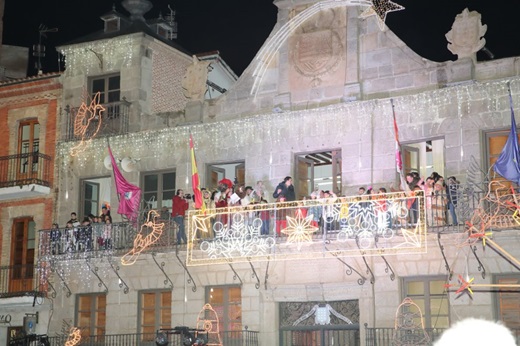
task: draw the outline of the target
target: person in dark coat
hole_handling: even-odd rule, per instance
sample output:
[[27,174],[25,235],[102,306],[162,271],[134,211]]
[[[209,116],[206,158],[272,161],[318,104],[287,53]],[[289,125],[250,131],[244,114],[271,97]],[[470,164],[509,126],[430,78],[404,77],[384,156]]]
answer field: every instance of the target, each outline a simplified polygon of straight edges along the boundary
[[280,182],[274,191],[273,196],[273,198],[277,199],[281,196],[285,196],[285,201],[288,202],[295,201],[296,199],[295,194],[294,187],[292,183],[292,177],[288,176],[287,175],[282,182]]

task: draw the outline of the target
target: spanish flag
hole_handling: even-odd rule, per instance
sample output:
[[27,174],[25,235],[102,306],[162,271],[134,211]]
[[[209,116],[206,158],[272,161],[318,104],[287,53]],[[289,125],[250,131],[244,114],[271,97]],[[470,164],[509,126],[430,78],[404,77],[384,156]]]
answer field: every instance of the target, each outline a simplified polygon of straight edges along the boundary
[[192,183],[193,193],[195,200],[195,209],[201,209],[203,213],[205,213],[206,207],[202,197],[202,193],[201,193],[199,176],[195,158],[194,145],[193,138],[190,132],[190,136],[189,140],[191,156],[192,176]]

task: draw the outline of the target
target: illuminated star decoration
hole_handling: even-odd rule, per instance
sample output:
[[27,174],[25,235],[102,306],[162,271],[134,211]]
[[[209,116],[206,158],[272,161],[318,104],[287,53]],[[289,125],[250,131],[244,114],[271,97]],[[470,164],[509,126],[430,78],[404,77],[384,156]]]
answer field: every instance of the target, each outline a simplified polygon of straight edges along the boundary
[[81,332],[79,328],[73,327],[71,330],[66,342],[65,341],[65,346],[73,346],[78,345],[81,339]]
[[208,225],[211,225],[210,219],[215,217],[214,213],[209,214],[208,212],[207,214],[203,215],[196,215],[193,217],[194,225],[195,228],[192,235],[191,239],[193,240],[196,238],[197,234],[197,230],[201,230],[203,232],[207,235],[209,235],[209,232]]
[[404,242],[403,243],[398,245],[397,247],[408,245],[411,245],[415,247],[420,247],[421,245],[421,233],[419,233],[419,225],[418,223],[414,229],[407,229],[403,228],[402,227],[401,232],[404,238]]
[[[520,288],[520,284],[473,284],[474,278],[469,279],[465,281],[461,275],[459,275],[459,279],[460,287],[456,290],[456,294],[463,293],[466,291],[473,295],[474,293],[472,289],[473,288],[477,287],[477,288],[481,287],[494,288],[510,288],[508,289],[515,288]],[[444,287],[449,288],[456,285],[450,284],[446,284]]]
[[105,107],[100,104],[100,92],[97,92],[92,99],[90,104],[87,108],[86,102],[82,102],[74,118],[74,136],[80,138],[79,143],[70,149],[71,156],[75,156],[85,150],[88,144],[97,134],[101,128],[102,120],[102,114],[105,110]]
[[287,219],[288,227],[280,231],[288,236],[287,243],[297,243],[298,250],[300,250],[303,242],[312,242],[312,238],[311,235],[316,232],[318,228],[312,225],[313,215],[311,214],[304,218],[296,218],[288,216],[286,217]]
[[[163,232],[164,223],[156,223],[157,218],[161,215],[155,210],[149,210],[147,218],[147,222],[142,225],[139,232],[136,236],[134,243],[134,247],[126,254],[121,258],[122,265],[131,265],[135,263],[141,252],[158,241]],[[151,229],[150,233],[143,238],[143,234],[146,229]]]
[[390,12],[398,11],[406,9],[405,7],[393,2],[389,0],[372,0],[372,5],[363,11],[358,17],[365,19],[371,16],[375,15],[377,20],[378,25],[381,31],[385,30],[386,15]]

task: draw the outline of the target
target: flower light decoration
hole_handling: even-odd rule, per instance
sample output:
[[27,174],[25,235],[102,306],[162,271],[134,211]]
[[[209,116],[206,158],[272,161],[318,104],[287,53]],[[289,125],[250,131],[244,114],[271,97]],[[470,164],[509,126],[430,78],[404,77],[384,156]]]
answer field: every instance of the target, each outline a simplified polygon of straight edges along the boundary
[[305,217],[294,217],[288,216],[286,217],[288,226],[280,231],[288,236],[287,243],[296,243],[298,251],[301,249],[302,243],[307,242],[312,242],[312,236],[318,229],[318,227],[312,225],[313,216],[312,214]]
[[[130,265],[134,264],[137,260],[140,254],[149,247],[157,242],[163,233],[164,223],[158,223],[157,219],[161,215],[155,210],[151,210],[148,212],[147,221],[141,226],[140,231],[136,236],[134,243],[134,247],[126,254],[122,256],[121,261],[122,265]],[[147,231],[145,230],[151,231],[145,236],[142,235]]]
[[65,346],[73,346],[78,345],[81,340],[81,332],[79,328],[73,327],[70,332],[68,336],[66,343],[65,341]]
[[[424,196],[407,196],[402,193],[390,193],[374,196],[370,199],[359,199],[359,196],[342,197],[332,202],[327,199],[295,202],[251,204],[245,207],[218,208],[214,210],[215,222],[211,229],[200,209],[188,212],[188,228],[187,265],[199,265],[236,262],[323,258],[328,255],[337,257],[378,256],[383,252],[388,255],[426,253],[427,247],[425,213],[420,211],[417,223],[409,226],[407,203],[410,199],[417,200],[419,210],[424,209]],[[281,218],[287,223],[278,235],[270,227],[270,233],[262,234],[261,230],[267,221],[262,220],[259,215],[266,212],[276,219]],[[319,229],[313,222],[313,208],[329,207],[330,212],[326,213],[325,230],[319,237],[313,236]],[[308,215],[299,214],[302,205],[309,210]]]
[[88,107],[84,101],[80,106],[74,118],[74,136],[79,139],[79,143],[70,149],[70,155],[75,156],[84,151],[92,139],[95,138],[102,125],[102,113],[106,110],[104,106],[100,104],[100,92],[97,92],[92,99]]
[[369,7],[362,12],[359,17],[365,19],[371,16],[375,16],[377,20],[378,25],[381,31],[384,31],[385,27],[386,18],[388,13],[391,12],[403,10],[406,8],[398,4],[389,0],[372,0],[372,6]]

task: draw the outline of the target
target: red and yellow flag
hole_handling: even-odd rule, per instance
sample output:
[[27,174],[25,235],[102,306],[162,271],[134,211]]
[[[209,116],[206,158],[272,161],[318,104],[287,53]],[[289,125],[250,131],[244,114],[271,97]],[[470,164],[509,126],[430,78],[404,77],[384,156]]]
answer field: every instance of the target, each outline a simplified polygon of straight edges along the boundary
[[191,156],[192,174],[192,184],[193,192],[195,200],[195,208],[200,209],[205,212],[206,207],[202,197],[202,193],[201,193],[199,176],[195,158],[194,145],[193,138],[190,132],[190,136],[189,140]]

